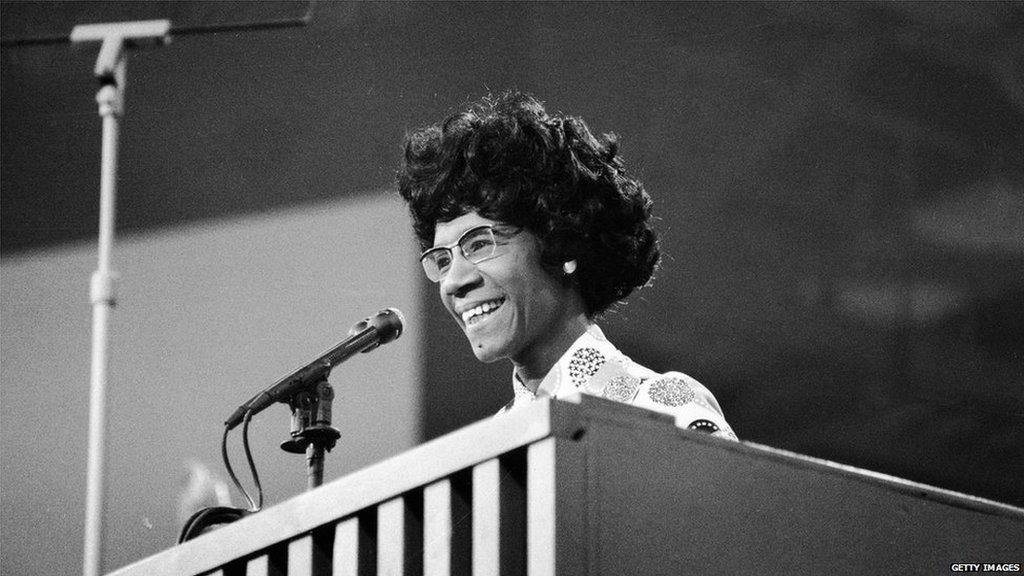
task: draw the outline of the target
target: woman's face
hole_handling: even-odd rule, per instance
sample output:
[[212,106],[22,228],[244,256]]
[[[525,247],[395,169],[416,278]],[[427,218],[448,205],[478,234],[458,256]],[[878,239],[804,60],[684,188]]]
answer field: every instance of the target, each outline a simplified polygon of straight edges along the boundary
[[[562,346],[568,331],[575,329],[572,322],[581,312],[580,298],[571,284],[553,276],[541,266],[541,243],[531,232],[523,230],[507,240],[494,257],[475,264],[465,259],[458,248],[454,249],[450,266],[439,282],[440,296],[445,306],[465,333],[477,358],[485,363],[508,357],[518,365],[527,365],[536,360],[549,357],[552,353],[561,354],[562,350],[549,350],[554,346]],[[482,225],[498,225],[502,224],[473,212],[436,225],[434,246],[449,245],[459,240],[466,231]]]

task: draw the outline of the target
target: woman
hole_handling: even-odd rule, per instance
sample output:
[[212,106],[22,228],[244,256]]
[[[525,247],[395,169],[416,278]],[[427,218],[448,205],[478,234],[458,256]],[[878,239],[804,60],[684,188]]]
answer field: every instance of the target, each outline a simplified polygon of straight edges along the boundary
[[424,251],[420,260],[429,279],[438,283],[441,300],[465,334],[477,358],[488,363],[504,358],[512,360],[514,397],[503,410],[513,410],[541,396],[555,397],[579,391],[673,414],[678,425],[735,439],[713,395],[697,381],[679,372],[658,374],[633,362],[608,342],[594,320],[651,278],[660,258],[656,236],[651,226],[651,201],[639,180],[626,176],[614,136],[595,138],[581,119],[548,115],[540,103],[528,95],[512,92],[480,103],[440,123],[416,131],[407,137],[404,163],[398,173],[399,191],[412,212],[415,232]]

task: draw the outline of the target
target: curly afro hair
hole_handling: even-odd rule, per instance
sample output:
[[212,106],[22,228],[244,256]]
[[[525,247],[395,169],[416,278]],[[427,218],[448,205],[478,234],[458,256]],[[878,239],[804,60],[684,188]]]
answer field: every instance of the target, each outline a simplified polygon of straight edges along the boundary
[[399,192],[410,208],[416,235],[423,250],[432,245],[437,222],[446,222],[473,211],[487,218],[525,228],[542,242],[542,263],[553,270],[570,259],[578,262],[575,278],[590,318],[597,316],[649,282],[659,262],[660,253],[651,215],[652,201],[639,180],[626,176],[614,134],[596,138],[580,118],[548,115],[542,104],[532,97],[515,91],[487,98],[440,123],[423,128],[406,136],[404,162],[397,174]]

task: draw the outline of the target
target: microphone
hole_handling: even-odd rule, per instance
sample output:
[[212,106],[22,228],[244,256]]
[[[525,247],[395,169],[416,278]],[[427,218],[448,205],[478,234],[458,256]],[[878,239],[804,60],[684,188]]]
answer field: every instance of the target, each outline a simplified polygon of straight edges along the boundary
[[225,422],[228,431],[241,423],[247,413],[255,414],[265,409],[276,402],[285,402],[304,388],[326,378],[333,367],[343,362],[358,353],[370,352],[379,346],[397,339],[402,333],[404,319],[401,312],[394,308],[386,308],[354,325],[350,330],[347,338],[322,354],[315,360],[293,371],[240,406]]

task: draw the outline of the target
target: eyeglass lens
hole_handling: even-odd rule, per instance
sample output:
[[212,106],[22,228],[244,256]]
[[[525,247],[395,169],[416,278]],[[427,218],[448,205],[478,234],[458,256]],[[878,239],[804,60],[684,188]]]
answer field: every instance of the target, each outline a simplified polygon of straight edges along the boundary
[[[458,241],[457,245],[465,258],[475,264],[487,259],[494,254],[496,243],[493,230],[489,225],[468,230]],[[453,257],[450,247],[437,247],[425,253],[421,260],[426,274],[431,281],[438,281],[450,268]]]

